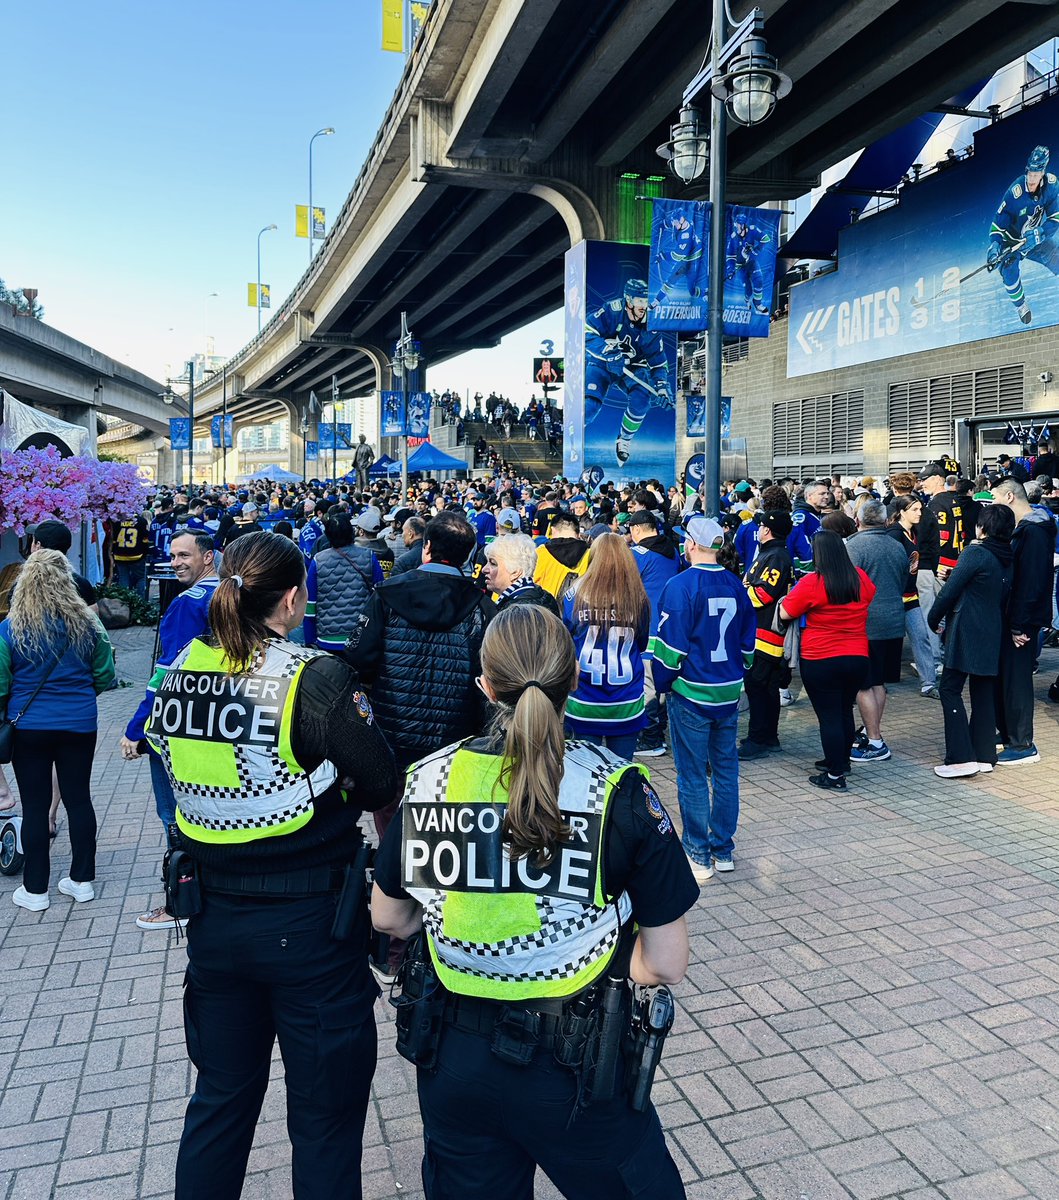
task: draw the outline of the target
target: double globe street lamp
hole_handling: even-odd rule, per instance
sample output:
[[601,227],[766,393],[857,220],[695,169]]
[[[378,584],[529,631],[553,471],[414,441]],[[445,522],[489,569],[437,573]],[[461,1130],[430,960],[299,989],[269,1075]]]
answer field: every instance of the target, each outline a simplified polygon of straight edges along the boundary
[[409,388],[409,376],[415,373],[419,366],[421,350],[420,342],[415,340],[408,326],[407,313],[401,312],[401,334],[395,345],[391,365],[392,374],[399,383],[401,395],[401,409],[403,414],[404,432],[402,439],[402,502],[407,497],[408,479],[408,464],[407,399]]
[[[714,208],[710,228],[708,309],[710,316],[706,342],[706,377],[704,507],[708,516],[719,515],[720,485],[720,423],[722,382],[723,312],[726,218],[727,119],[744,126],[756,126],[769,118],[777,102],[791,91],[792,81],[778,69],[777,59],[768,53],[764,36],[764,13],[757,7],[730,30],[725,0],[713,0],[712,45],[710,60],[684,90],[678,122],[671,126],[670,139],[656,150],[671,172],[687,186],[709,169],[709,196]],[[708,131],[704,126],[702,112],[696,103],[705,92],[709,94],[710,118]]]

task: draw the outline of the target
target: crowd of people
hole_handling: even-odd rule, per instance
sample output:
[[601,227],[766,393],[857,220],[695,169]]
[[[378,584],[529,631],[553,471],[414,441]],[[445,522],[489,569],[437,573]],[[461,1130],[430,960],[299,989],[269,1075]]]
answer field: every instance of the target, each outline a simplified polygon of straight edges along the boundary
[[[648,988],[679,981],[688,960],[684,916],[702,883],[734,869],[743,763],[781,753],[781,709],[796,702],[796,676],[819,721],[821,753],[809,785],[839,792],[901,751],[902,730],[887,725],[887,699],[911,655],[926,726],[937,728],[938,778],[956,780],[1041,760],[1034,738],[1034,679],[1043,646],[1059,639],[1054,600],[1059,490],[1052,476],[1007,462],[971,481],[949,459],[845,487],[840,479],[727,480],[717,510],[699,493],[655,479],[622,488],[606,480],[591,493],[561,476],[544,485],[498,469],[490,478],[412,484],[328,482],[159,490],[147,512],[108,531],[117,579],[146,593],[154,577],[171,572],[182,588],[161,616],[157,667],[120,744],[127,761],[148,757],[157,811],[172,849],[193,859],[202,910],[167,901],[136,919],[140,929],[187,929],[190,952],[186,1024],[198,1081],[181,1144],[177,1194],[238,1194],[277,1035],[285,1056],[330,1062],[326,1073],[287,1068],[295,1174],[321,1193],[356,1171],[375,1049],[369,965],[383,986],[410,988],[413,970],[434,974],[442,1048],[417,1065],[433,1195],[494,1194],[499,1170],[524,1181],[537,1162],[574,1188],[588,1169],[623,1185],[622,1138],[647,1146],[638,1167],[667,1181],[660,1195],[683,1195],[651,1106],[632,1111],[621,1099],[586,1108],[583,1067],[557,1079],[549,1064],[573,1004],[611,966]],[[48,813],[53,768],[70,817],[73,864],[58,889],[80,902],[93,899],[95,826],[87,784],[95,738],[94,694],[114,678],[109,644],[50,532],[35,543],[0,635],[0,690],[19,719],[13,761],[26,816],[26,879],[14,902],[38,911],[49,903]],[[371,811],[378,840],[372,920],[390,943],[376,943],[370,965],[366,917],[336,957],[328,939],[358,845],[360,812]],[[516,1097],[494,1109],[488,1154],[473,1154],[457,1114],[473,1095]],[[673,753],[682,833],[678,834],[639,762]],[[574,1113],[585,1138],[576,1163],[549,1139]],[[521,1131],[536,1101],[554,1116],[529,1138]],[[642,930],[629,959],[621,930],[635,921]],[[501,818],[477,826],[483,806],[499,803]],[[482,1162],[468,1193],[467,1154]],[[56,755],[59,739],[72,739],[78,754]],[[280,954],[297,930],[299,956]],[[434,805],[454,804],[448,826]]]

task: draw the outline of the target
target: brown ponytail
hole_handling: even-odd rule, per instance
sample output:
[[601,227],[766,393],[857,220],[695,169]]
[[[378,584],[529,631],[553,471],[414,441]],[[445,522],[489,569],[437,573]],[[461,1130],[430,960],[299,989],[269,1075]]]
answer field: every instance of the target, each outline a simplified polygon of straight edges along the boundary
[[551,863],[559,843],[571,837],[557,804],[564,757],[563,710],[568,695],[576,685],[578,670],[571,637],[559,619],[538,605],[517,605],[503,610],[489,623],[483,642],[481,654],[483,673],[496,693],[499,709],[496,726],[506,732],[500,781],[509,794],[504,832],[512,860],[533,856],[539,868]]
[[266,624],[287,591],[305,584],[305,565],[301,552],[290,539],[262,531],[241,535],[224,551],[220,571],[220,582],[214,592],[209,609],[210,623],[214,639],[223,651],[228,671],[235,675],[248,671],[264,643],[277,634]]

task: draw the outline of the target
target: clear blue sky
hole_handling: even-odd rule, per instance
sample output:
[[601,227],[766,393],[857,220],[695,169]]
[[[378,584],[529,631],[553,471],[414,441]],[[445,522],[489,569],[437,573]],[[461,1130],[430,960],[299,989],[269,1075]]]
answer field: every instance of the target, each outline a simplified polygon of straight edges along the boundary
[[[235,354],[256,332],[256,311],[247,306],[246,284],[255,279],[257,232],[272,222],[280,228],[262,236],[262,279],[271,285],[274,306],[282,302],[308,264],[308,241],[294,237],[294,205],[308,202],[308,140],[321,126],[335,126],[336,134],[315,141],[313,199],[333,220],[349,192],[400,78],[404,57],[380,51],[380,0],[322,0],[312,5],[185,0],[178,4],[61,1],[4,5],[5,110],[0,122],[0,276],[12,287],[37,287],[47,323],[158,378],[204,347],[208,331],[221,355]],[[558,314],[504,343],[504,348],[455,360],[430,373],[431,386],[509,391],[531,372],[525,360],[543,335],[562,340]]]

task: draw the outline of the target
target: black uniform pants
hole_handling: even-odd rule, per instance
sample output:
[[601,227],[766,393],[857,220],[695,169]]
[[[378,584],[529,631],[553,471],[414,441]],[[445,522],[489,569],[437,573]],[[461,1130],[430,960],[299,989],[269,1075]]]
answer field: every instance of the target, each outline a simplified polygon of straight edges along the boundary
[[286,1082],[288,1131],[293,1151],[293,1194],[296,1200],[359,1200],[363,1129],[377,1050],[373,1005],[378,992],[367,968],[367,923],[362,921],[353,940],[337,942],[329,938],[336,905],[333,894],[291,899],[270,899],[207,893],[201,914],[191,919],[187,930],[189,963],[185,979],[185,1028],[189,1056],[198,1069],[196,1088],[188,1106],[176,1167],[176,1200],[236,1200],[241,1195],[246,1165],[269,1076],[273,1045],[278,1035]]
[[1033,673],[1038,654],[1039,629],[1032,628],[1021,631],[1029,635],[1029,641],[1020,647],[1015,647],[1008,630],[1002,634],[996,704],[999,739],[1007,748],[1028,749],[1033,743],[1033,722],[1034,694]]
[[[944,720],[946,754],[944,759],[948,765],[972,762],[996,764],[996,714],[994,698],[996,679],[992,676],[971,675],[945,666],[938,685]],[[964,685],[969,680],[971,714],[969,722],[963,700]]]
[[567,1200],[683,1200],[686,1194],[676,1166],[670,1155],[654,1107],[637,1114],[622,1100],[590,1107],[568,1126],[576,1095],[575,1074],[556,1063],[550,1050],[538,1049],[532,1062],[524,1067],[508,1063],[492,1054],[488,1037],[447,1026],[443,1029],[436,1074],[418,1071],[418,1088],[425,1140],[423,1175],[426,1200],[532,1200],[535,1165],[539,1165]]

